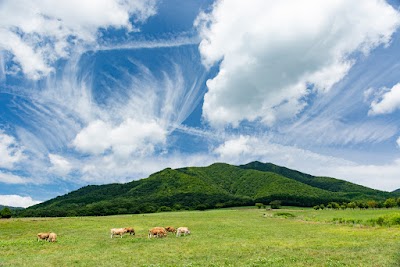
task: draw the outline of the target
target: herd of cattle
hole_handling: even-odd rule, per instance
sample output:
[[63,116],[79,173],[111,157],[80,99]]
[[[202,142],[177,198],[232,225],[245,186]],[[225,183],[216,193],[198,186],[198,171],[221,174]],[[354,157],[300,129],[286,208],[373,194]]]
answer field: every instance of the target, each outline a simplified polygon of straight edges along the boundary
[[[168,232],[174,233],[178,237],[182,235],[184,235],[191,234],[190,230],[186,227],[180,227],[176,229],[172,226],[167,226],[169,227],[155,227],[149,230],[148,233],[148,238],[150,238],[154,237],[159,238],[166,237]],[[111,234],[111,238],[112,238],[116,235],[120,235],[121,239],[124,234],[128,233],[131,235],[135,235],[135,230],[131,227],[126,227],[124,228],[113,228],[110,230]],[[38,233],[37,236],[37,241],[44,240],[51,242],[56,242],[57,236],[55,233],[51,232],[48,232],[44,233]]]

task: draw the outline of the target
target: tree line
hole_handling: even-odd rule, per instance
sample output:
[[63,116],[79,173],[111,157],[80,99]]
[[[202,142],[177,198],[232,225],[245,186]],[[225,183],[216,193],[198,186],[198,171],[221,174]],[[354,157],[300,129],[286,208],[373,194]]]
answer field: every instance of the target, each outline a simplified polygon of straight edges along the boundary
[[355,201],[338,203],[336,202],[330,202],[326,205],[322,204],[318,205],[315,205],[313,208],[316,210],[331,209],[357,209],[355,208],[363,209],[367,209],[372,208],[370,209],[383,208],[390,208],[399,207],[400,209],[400,197],[398,198],[388,198],[384,201],[369,200],[367,201]]

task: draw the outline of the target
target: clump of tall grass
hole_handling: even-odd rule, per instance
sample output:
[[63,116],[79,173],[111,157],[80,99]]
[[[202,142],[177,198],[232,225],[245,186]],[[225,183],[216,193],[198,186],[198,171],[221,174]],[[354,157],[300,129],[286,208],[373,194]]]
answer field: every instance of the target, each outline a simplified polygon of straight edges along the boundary
[[278,212],[274,214],[274,217],[281,217],[288,218],[292,218],[296,217],[294,214],[286,212]]
[[394,213],[396,214],[391,214],[383,216],[379,216],[378,218],[370,219],[367,221],[369,225],[376,226],[376,225],[381,226],[389,226],[387,227],[393,226],[400,225],[400,213]]
[[361,225],[362,224],[362,220],[358,219],[353,219],[343,218],[339,217],[341,218],[333,218],[332,221],[333,222],[337,224],[355,225],[357,224]]
[[394,213],[396,214],[392,214],[376,217],[378,218],[372,218],[365,221],[358,219],[359,220],[354,219],[338,218],[333,218],[332,221],[333,223],[340,224],[357,225],[355,224],[370,226],[384,226],[388,227],[393,226],[400,225],[400,213]]

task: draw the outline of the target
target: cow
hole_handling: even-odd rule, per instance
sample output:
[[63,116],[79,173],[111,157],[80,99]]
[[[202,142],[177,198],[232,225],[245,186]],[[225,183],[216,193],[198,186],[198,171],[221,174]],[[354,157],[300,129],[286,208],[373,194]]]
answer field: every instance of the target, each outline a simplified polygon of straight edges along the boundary
[[155,227],[151,229],[150,229],[148,233],[148,238],[155,237],[165,237],[167,236],[167,232],[165,228],[163,227]]
[[52,232],[52,233],[49,234],[48,241],[51,242],[56,242],[57,241],[56,238],[57,240],[57,235],[56,234]]
[[127,234],[128,233],[131,235],[135,235],[135,232],[133,228],[131,227],[126,227],[125,229]]
[[113,228],[109,231],[111,232],[111,237],[112,239],[114,235],[120,235],[121,239],[123,235],[123,234],[127,232],[126,229],[127,228]]
[[37,241],[42,240],[48,240],[50,233],[46,232],[48,233],[38,233],[37,236]]
[[176,229],[172,226],[169,226],[165,227],[165,228],[167,232],[176,233]]
[[181,236],[182,233],[185,237],[186,234],[189,234],[187,235],[191,234],[190,230],[186,227],[179,227],[176,232],[177,233],[176,235],[177,237]]

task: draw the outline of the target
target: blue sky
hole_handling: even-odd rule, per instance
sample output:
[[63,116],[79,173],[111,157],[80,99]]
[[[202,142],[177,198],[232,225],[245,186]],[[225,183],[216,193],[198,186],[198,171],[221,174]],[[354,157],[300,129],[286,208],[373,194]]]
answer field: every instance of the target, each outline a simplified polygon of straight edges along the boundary
[[0,204],[25,207],[66,193],[86,185],[129,181],[142,178],[167,167],[206,166],[215,162],[243,164],[256,160],[273,163],[316,175],[331,176],[381,190],[390,191],[400,188],[400,5],[397,1],[325,1],[309,0],[300,2],[255,0],[251,1],[142,0],[128,1],[106,0],[96,3],[77,1],[7,1],[0,2],[0,103]]

